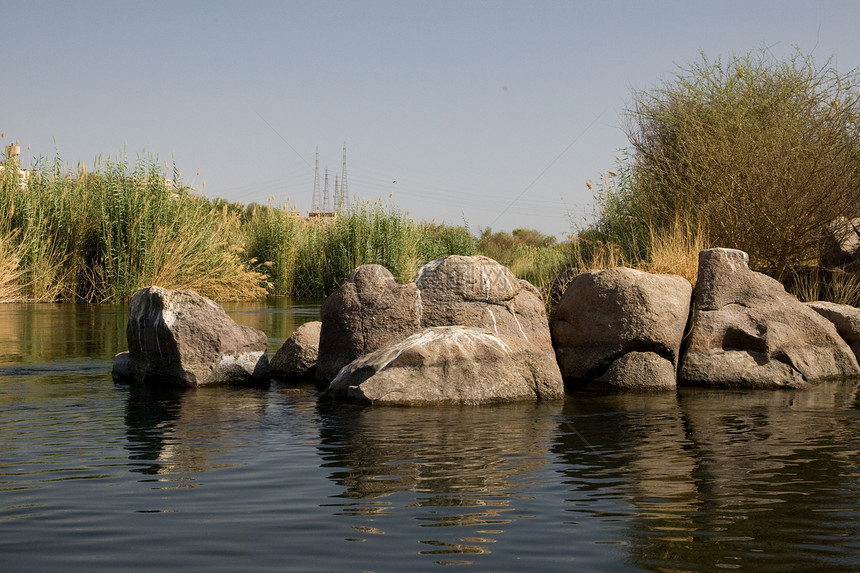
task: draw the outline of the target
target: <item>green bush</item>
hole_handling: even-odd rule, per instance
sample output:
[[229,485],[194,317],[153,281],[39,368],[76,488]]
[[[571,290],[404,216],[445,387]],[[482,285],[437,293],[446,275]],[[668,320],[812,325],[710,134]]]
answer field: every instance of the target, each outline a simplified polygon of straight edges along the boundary
[[629,257],[647,258],[648,236],[668,230],[679,222],[704,231],[707,243],[748,251],[752,263],[781,275],[789,267],[817,262],[823,227],[838,216],[860,216],[860,99],[858,70],[840,74],[829,62],[819,66],[811,56],[800,53],[781,61],[764,50],[722,60],[710,61],[703,55],[700,61],[680,70],[657,89],[635,92],[627,130],[631,148],[619,171],[605,179],[597,194],[601,210],[595,228],[604,238],[618,242]]

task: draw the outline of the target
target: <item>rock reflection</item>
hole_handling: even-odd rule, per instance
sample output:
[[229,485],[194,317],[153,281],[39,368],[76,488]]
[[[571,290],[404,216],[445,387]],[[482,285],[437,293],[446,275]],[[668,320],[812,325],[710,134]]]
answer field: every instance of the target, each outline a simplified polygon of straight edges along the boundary
[[335,514],[362,521],[351,528],[372,527],[376,533],[385,533],[387,519],[402,527],[396,516],[400,510],[411,515],[418,528],[440,528],[438,535],[445,536],[448,528],[458,528],[450,539],[426,539],[420,534],[410,536],[431,547],[420,554],[486,554],[495,539],[487,536],[487,531],[503,534],[506,526],[517,519],[517,492],[546,465],[549,442],[563,404],[557,403],[513,404],[465,408],[361,408],[320,403],[320,454],[323,468],[330,468],[329,478],[344,489],[339,495],[344,502],[329,504]]
[[230,388],[207,388],[205,392],[185,389],[157,389],[134,383],[129,389],[125,418],[128,441],[126,446],[133,471],[148,475],[170,477],[154,481],[165,483],[165,487],[193,487],[198,475],[209,470],[236,465],[224,461],[225,455],[247,442],[247,438],[236,427],[258,427],[265,414],[265,392]]
[[855,411],[857,390],[852,384],[827,384],[808,391],[762,392],[721,392],[689,389],[672,396],[577,396],[566,403],[560,436],[554,450],[564,458],[563,473],[572,493],[567,507],[572,514],[627,530],[633,566],[650,570],[667,568],[682,571],[737,567],[754,570],[825,569],[832,571],[852,570],[850,555],[857,555],[851,532],[860,526],[856,505],[856,479],[860,458],[856,443],[860,433]]

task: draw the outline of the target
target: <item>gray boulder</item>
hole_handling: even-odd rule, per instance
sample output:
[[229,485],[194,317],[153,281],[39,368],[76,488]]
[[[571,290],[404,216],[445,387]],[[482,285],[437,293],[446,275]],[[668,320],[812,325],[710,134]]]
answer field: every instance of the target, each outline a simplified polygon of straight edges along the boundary
[[[529,365],[540,388],[539,396],[545,400],[563,397],[563,384],[555,359],[543,304],[537,289],[527,282],[518,279],[499,263],[486,257],[449,256],[429,263],[420,270],[414,284],[398,285],[388,271],[377,265],[365,265],[356,270],[345,284],[325,302],[321,313],[320,362],[317,372],[317,381],[332,380],[340,368],[359,357],[377,350],[388,349],[411,335],[430,327],[462,326],[488,332],[501,341],[519,363]],[[391,370],[382,380],[402,370]],[[475,383],[492,383],[488,380],[479,380]],[[334,397],[343,393],[331,392]],[[327,362],[323,370],[324,357]]]
[[552,352],[552,344],[548,329],[545,307],[537,289],[526,281],[516,278],[507,267],[488,257],[451,255],[429,263],[419,270],[415,283],[418,289],[421,306],[420,323],[422,327],[462,325],[489,330],[507,342],[519,341],[541,351]]
[[547,364],[531,362],[529,354],[520,352],[505,343],[501,337],[490,331],[460,326],[428,327],[398,342],[358,358],[342,369],[322,396],[360,404],[413,406],[436,405],[473,405],[489,403],[562,398],[563,390],[557,382],[557,372]]
[[808,302],[806,305],[814,310],[833,323],[840,337],[847,343],[860,362],[860,308],[844,304],[838,304],[824,301]]
[[692,288],[689,282],[680,276],[653,274],[626,268],[582,272],[570,283],[557,308],[551,324],[552,339],[559,366],[566,383],[573,388],[603,390],[651,390],[674,389],[680,350],[689,313]]
[[356,358],[380,348],[391,342],[399,341],[418,330],[420,326],[420,305],[416,284],[399,285],[388,270],[376,263],[359,266],[341,287],[324,301],[320,312],[322,321],[319,345],[319,359],[315,378],[326,383],[334,378],[341,368]]
[[730,249],[708,249],[700,252],[698,273],[694,299],[694,313],[682,356],[678,379],[679,385],[721,388],[799,388],[821,381],[860,375],[857,360],[848,345],[841,339],[832,323],[785,291],[779,282],[765,275],[749,270],[747,253]]
[[285,342],[270,361],[270,377],[288,380],[309,380],[314,378],[318,360],[321,325],[321,321],[312,321],[300,325]]
[[170,290],[152,286],[140,290],[133,295],[129,304],[127,332],[129,351],[127,356],[118,355],[114,371],[121,375],[130,371],[135,380],[150,383],[180,385],[194,387],[217,383],[248,383],[268,380],[267,336],[259,330],[236,324],[218,304],[189,290]]

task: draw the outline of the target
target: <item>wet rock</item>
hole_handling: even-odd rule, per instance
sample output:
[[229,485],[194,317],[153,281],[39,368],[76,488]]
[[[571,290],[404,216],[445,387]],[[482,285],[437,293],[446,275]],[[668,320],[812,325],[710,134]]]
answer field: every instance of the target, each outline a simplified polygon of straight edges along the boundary
[[653,274],[626,268],[582,272],[570,283],[556,310],[551,326],[552,339],[561,373],[569,387],[606,390],[669,389],[675,388],[675,377],[682,340],[689,313],[692,288],[688,281],[679,276]]
[[112,368],[112,375],[114,379],[125,379],[133,377],[133,367],[130,352],[126,351],[116,354],[115,356]]
[[318,360],[321,325],[321,321],[311,321],[299,326],[280,348],[270,362],[270,377],[288,380],[309,380],[314,378]]
[[678,384],[718,388],[799,388],[822,381],[860,375],[860,368],[852,351],[839,335],[832,323],[785,291],[779,282],[765,275],[749,270],[747,253],[729,249],[708,249],[700,252],[698,275],[694,298],[694,312],[681,361]]
[[132,376],[135,380],[156,384],[169,384],[195,387],[215,383],[258,383],[268,380],[267,336],[259,330],[236,324],[218,304],[189,290],[170,290],[154,286],[140,290],[132,296],[129,304],[127,334],[129,357],[117,357],[115,371],[127,372],[128,366],[124,361],[130,361]]

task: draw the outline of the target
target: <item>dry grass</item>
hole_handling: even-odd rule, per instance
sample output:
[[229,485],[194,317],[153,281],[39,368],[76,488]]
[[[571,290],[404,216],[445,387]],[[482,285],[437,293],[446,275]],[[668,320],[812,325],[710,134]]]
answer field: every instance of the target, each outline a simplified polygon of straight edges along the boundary
[[674,274],[684,277],[694,286],[696,282],[699,252],[707,247],[706,234],[701,224],[694,224],[676,218],[673,225],[661,232],[654,229],[650,230],[649,260],[645,261],[639,265],[641,269],[651,273],[666,274]]
[[22,255],[20,246],[16,246],[13,241],[14,237],[6,238],[0,236],[0,302],[19,300],[21,296],[22,288],[21,282],[23,278],[23,271],[19,266],[21,261]]

